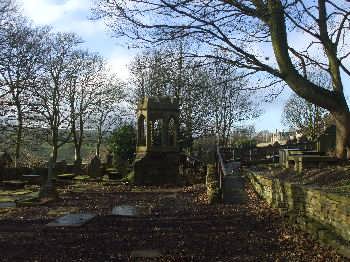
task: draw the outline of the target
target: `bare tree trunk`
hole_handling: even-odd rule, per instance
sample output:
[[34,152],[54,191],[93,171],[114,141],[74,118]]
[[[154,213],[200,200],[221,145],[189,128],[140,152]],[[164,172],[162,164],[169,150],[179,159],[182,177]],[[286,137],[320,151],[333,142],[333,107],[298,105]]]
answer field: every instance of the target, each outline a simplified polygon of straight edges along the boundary
[[268,22],[271,34],[271,38],[275,56],[284,80],[289,86],[293,90],[301,97],[319,106],[329,110],[335,119],[337,128],[336,147],[336,156],[342,160],[348,155],[350,157],[349,147],[350,149],[350,115],[348,106],[344,96],[342,84],[340,78],[340,74],[338,62],[336,62],[336,52],[329,43],[331,42],[324,27],[326,27],[325,12],[325,1],[321,2],[320,9],[320,18],[318,21],[320,25],[320,33],[325,43],[326,52],[329,60],[329,64],[333,85],[333,91],[321,88],[301,76],[294,67],[288,52],[288,45],[284,12],[281,1],[273,0],[268,0],[268,7],[271,15]]
[[58,130],[54,129],[53,131],[52,129],[52,155],[53,165],[55,166],[56,161],[57,163],[58,151]]
[[100,157],[100,152],[101,140],[99,136],[96,146],[96,155],[99,159]]
[[335,120],[336,124],[336,156],[341,159],[350,158],[350,114],[347,110],[346,112],[332,112],[332,114]]
[[81,147],[77,144],[75,147],[75,162],[77,163],[81,161]]
[[21,110],[19,108],[18,113],[18,121],[17,134],[16,141],[15,158],[15,167],[18,167],[18,162],[20,157],[20,153],[22,141],[23,127],[23,119]]

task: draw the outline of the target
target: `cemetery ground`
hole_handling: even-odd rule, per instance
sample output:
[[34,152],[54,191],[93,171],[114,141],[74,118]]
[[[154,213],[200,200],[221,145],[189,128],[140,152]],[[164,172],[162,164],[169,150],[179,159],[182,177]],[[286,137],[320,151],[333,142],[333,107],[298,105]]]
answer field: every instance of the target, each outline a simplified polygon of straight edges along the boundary
[[[337,255],[334,250],[321,245],[307,234],[285,223],[277,211],[268,207],[266,203],[260,199],[248,184],[246,188],[248,199],[247,204],[208,204],[205,185],[201,184],[181,187],[141,187],[129,185],[118,181],[82,181],[61,183],[58,187],[60,200],[40,205],[29,205],[23,202],[23,206],[0,208],[0,261],[348,261],[343,257]],[[97,215],[81,226],[47,226],[47,224],[69,213],[89,213]],[[29,194],[39,189],[33,186],[22,190],[3,192],[1,197],[4,204],[4,199]]]

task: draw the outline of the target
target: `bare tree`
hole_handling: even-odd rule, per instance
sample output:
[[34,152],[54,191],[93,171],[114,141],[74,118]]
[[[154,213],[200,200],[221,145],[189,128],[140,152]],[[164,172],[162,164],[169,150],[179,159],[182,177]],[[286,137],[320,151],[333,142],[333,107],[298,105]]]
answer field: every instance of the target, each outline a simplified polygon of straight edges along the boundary
[[200,68],[200,63],[184,57],[183,52],[183,42],[178,42],[158,49],[153,49],[142,54],[135,58],[131,65],[132,80],[131,85],[136,87],[134,102],[135,103],[145,96],[172,96],[179,102],[180,110],[180,130],[179,137],[181,147],[188,148],[191,146],[193,137],[200,134],[204,131],[205,119],[209,115],[206,109],[208,108],[204,100],[208,98],[205,94],[207,86],[207,74],[203,68]]
[[14,14],[16,14],[17,10],[14,0],[2,0],[0,3],[0,25],[3,29],[4,25],[10,21]]
[[[222,60],[234,66],[242,67],[250,70],[250,76],[261,77],[265,79],[272,78],[268,86],[277,82],[286,84],[299,96],[310,102],[330,111],[335,120],[337,128],[337,134],[336,153],[339,158],[350,157],[350,112],[344,96],[344,76],[350,77],[350,71],[346,64],[349,59],[349,33],[350,13],[347,1],[320,0],[315,1],[273,0],[251,0],[203,1],[147,0],[143,1],[133,0],[118,0],[104,1],[100,0],[95,12],[96,18],[104,17],[114,31],[117,36],[123,36],[146,43],[160,43],[178,38],[187,38],[202,44],[202,47],[189,54]],[[328,73],[332,81],[332,91],[316,84],[302,73],[301,58],[305,61],[306,68],[311,65],[316,66]],[[300,41],[292,43],[291,38],[296,35],[303,38],[306,43],[300,47]],[[225,51],[226,56],[216,56],[214,51],[218,49]],[[315,59],[315,53],[323,58]],[[272,50],[273,56],[269,55]]]
[[70,140],[71,134],[69,116],[70,116],[68,99],[69,89],[74,72],[71,66],[74,62],[74,53],[78,44],[82,42],[75,34],[67,33],[52,33],[46,40],[46,52],[44,56],[43,67],[41,78],[41,82],[39,86],[33,89],[34,97],[34,101],[32,109],[38,117],[35,121],[42,121],[44,127],[50,131],[48,142],[52,145],[52,154],[53,162],[55,163],[57,159],[59,146],[60,147]]
[[14,116],[16,116],[17,123],[14,126],[16,131],[15,152],[15,166],[17,166],[20,155],[25,117],[29,109],[29,104],[31,100],[31,95],[30,88],[36,85],[38,74],[42,66],[41,61],[43,50],[43,39],[47,33],[48,28],[33,28],[25,19],[20,18],[12,22],[12,26],[3,28],[3,34],[0,35],[0,90],[3,97],[3,100],[7,102],[7,106],[14,108]]
[[198,59],[189,58],[184,56],[184,44],[181,42],[176,42],[161,49],[149,51],[135,58],[132,65],[132,85],[137,87],[136,92],[137,99],[147,96],[168,95],[175,97],[179,101],[180,107],[180,144],[185,148],[191,148],[193,138],[212,131],[220,136],[220,141],[226,143],[234,125],[243,120],[256,115],[257,111],[252,100],[253,94],[247,91],[247,81],[244,80],[244,73],[240,72],[229,66],[219,61],[213,64],[207,64]]
[[[328,111],[316,105],[311,103],[295,94],[293,94],[288,100],[284,108],[282,115],[282,122],[292,128],[302,132],[303,134],[311,139],[314,139],[324,131],[324,130],[330,123],[330,117]],[[310,79],[318,85],[328,89],[329,91],[331,88],[331,81],[327,75],[322,71],[316,68],[308,73],[306,69],[304,58],[300,58],[302,61],[303,72],[304,76]]]
[[107,134],[112,131],[121,120],[123,116],[122,115],[122,108],[121,103],[125,97],[124,89],[124,84],[118,79],[116,75],[109,75],[111,76],[106,76],[105,80],[99,89],[94,105],[89,122],[92,129],[96,131],[97,140],[96,145],[96,156],[100,157],[100,148],[103,141]]
[[87,51],[77,51],[73,56],[73,60],[70,66],[72,74],[69,80],[69,86],[68,91],[70,111],[70,121],[71,129],[75,150],[75,160],[76,164],[81,163],[81,148],[83,144],[85,127],[88,120],[99,98],[99,93],[105,77],[105,61],[99,55],[90,53]]
[[310,139],[314,139],[321,134],[324,130],[328,122],[327,115],[327,110],[326,110],[315,105],[294,94],[288,99],[285,105],[284,110],[282,116],[282,122],[287,125],[291,128],[300,131],[304,135],[310,138]]
[[255,118],[259,116],[260,112],[258,107],[258,103],[254,101],[254,92],[245,89],[250,85],[244,78],[244,75],[226,64],[219,64],[215,63],[211,67],[210,82],[207,94],[209,101],[212,126],[214,126],[214,132],[218,139],[218,143],[222,145],[228,146],[229,140],[235,127],[239,125],[246,120]]

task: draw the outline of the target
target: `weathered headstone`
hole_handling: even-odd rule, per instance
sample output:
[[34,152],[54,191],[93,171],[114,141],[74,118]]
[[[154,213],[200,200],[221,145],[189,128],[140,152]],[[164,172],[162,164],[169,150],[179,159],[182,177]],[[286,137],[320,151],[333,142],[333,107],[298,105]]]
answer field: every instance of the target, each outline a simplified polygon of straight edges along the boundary
[[88,176],[90,176],[92,178],[97,178],[102,176],[101,167],[101,162],[98,156],[94,156],[94,157],[90,162],[88,166]]
[[0,168],[2,169],[10,166],[12,162],[12,159],[10,155],[5,151],[6,152],[0,152]]
[[322,135],[321,134],[317,140],[317,151],[319,152],[323,152],[327,153],[335,150],[336,142],[336,126],[335,125],[329,126]]
[[58,194],[55,186],[54,175],[54,166],[53,159],[51,156],[48,162],[48,172],[47,179],[44,185],[40,187],[39,198],[44,199],[42,198],[50,199],[54,199],[58,198]]

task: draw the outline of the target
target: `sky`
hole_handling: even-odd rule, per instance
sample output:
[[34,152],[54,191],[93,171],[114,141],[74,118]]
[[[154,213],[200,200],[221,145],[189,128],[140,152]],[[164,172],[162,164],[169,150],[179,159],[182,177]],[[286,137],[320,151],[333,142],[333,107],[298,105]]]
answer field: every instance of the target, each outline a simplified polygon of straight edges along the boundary
[[[90,10],[93,4],[94,0],[18,0],[22,8],[24,15],[28,17],[37,25],[51,25],[55,31],[68,32],[74,32],[81,36],[84,41],[83,47],[87,48],[92,51],[97,52],[106,58],[113,72],[117,73],[122,80],[127,80],[129,74],[128,69],[128,65],[138,50],[132,49],[128,49],[127,44],[121,43],[118,39],[112,38],[110,33],[102,21],[93,21],[89,20]],[[292,93],[287,87],[272,103],[266,103],[262,104],[263,114],[252,122],[255,126],[256,131],[265,130],[275,131],[276,129],[280,130],[287,129],[281,122],[281,116],[284,104]],[[350,85],[350,81],[347,81],[346,86]]]

